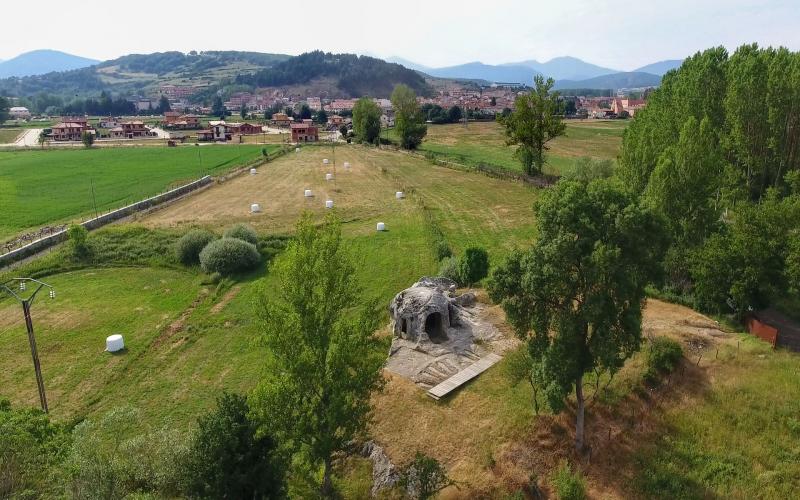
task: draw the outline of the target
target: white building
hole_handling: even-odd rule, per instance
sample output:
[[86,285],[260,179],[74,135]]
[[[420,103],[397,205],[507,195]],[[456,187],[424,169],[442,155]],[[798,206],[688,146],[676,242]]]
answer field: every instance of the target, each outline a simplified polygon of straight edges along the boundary
[[16,120],[23,119],[28,120],[31,116],[31,112],[25,107],[11,107],[9,110],[9,114],[11,118]]

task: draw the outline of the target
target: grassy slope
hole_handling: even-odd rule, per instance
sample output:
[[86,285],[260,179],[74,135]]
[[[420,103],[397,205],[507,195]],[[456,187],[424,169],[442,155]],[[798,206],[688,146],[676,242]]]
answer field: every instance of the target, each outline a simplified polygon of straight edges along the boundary
[[103,211],[122,206],[158,193],[169,187],[209,174],[220,173],[260,157],[261,146],[204,146],[204,147],[99,149],[85,150],[59,150],[0,152],[0,205],[3,215],[0,221],[0,239],[38,226],[76,219],[93,213],[91,182],[93,182],[98,211]]
[[[515,171],[521,171],[520,162],[513,156],[514,148],[505,145],[501,127],[495,122],[475,122],[465,127],[459,124],[437,125],[429,125],[427,137],[421,146],[421,150],[449,156],[456,161],[464,161],[470,163],[485,163],[499,166]],[[550,144],[551,148],[546,173],[558,174],[563,167],[581,156],[589,156],[606,159],[615,159],[621,146],[622,134],[627,121],[591,121],[567,121],[567,131],[565,136],[557,138]]]

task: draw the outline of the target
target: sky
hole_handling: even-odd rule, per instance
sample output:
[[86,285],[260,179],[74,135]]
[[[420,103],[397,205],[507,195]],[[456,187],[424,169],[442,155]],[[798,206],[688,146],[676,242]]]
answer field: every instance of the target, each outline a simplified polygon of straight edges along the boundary
[[800,0],[413,0],[393,1],[369,0],[281,2],[273,0],[224,2],[203,0],[159,2],[141,0],[133,4],[113,1],[78,3],[65,9],[63,1],[37,0],[34,7],[24,2],[12,1],[2,8],[4,21],[0,39],[0,59],[8,59],[27,51],[47,48],[103,60],[131,53],[202,50],[244,50],[295,55],[310,50],[367,54],[382,57],[398,56],[427,66],[440,67],[475,61],[496,64],[535,59],[541,62],[567,54],[611,69],[630,70],[664,59],[680,59],[709,47],[723,45],[732,49],[746,42],[800,49]]

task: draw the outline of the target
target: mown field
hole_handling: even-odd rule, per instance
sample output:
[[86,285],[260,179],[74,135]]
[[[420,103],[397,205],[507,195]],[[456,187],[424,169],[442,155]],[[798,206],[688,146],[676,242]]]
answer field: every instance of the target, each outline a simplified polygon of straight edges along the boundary
[[0,144],[6,144],[13,143],[16,139],[24,130],[17,128],[0,128]]
[[[268,267],[213,285],[197,269],[178,266],[171,258],[172,243],[189,227],[203,226],[218,232],[238,221],[249,222],[263,235],[289,234],[298,215],[308,209],[321,219],[326,198],[334,200],[366,299],[386,304],[396,292],[439,267],[432,248],[439,231],[456,254],[472,244],[484,246],[495,264],[512,249],[529,243],[535,237],[532,207],[538,191],[521,184],[443,168],[399,152],[346,146],[336,147],[336,181],[324,180],[334,165],[323,166],[322,158],[335,158],[331,147],[308,147],[260,167],[256,176],[241,176],[124,225],[104,229],[92,235],[97,259],[73,264],[63,254],[53,253],[28,266],[57,288],[57,299],[38,298],[33,310],[43,370],[53,416],[66,423],[97,415],[126,404],[142,410],[141,427],[189,427],[223,389],[246,392],[258,382],[265,354],[257,341],[256,298],[275,293]],[[751,337],[717,331],[713,336],[693,325],[712,322],[688,309],[652,300],[645,313],[646,335],[667,335],[682,341],[687,354],[681,369],[657,389],[642,386],[645,355],[636,355],[611,385],[611,391],[588,412],[587,431],[593,449],[591,462],[576,460],[571,451],[572,414],[534,416],[529,385],[510,383],[507,360],[445,400],[436,403],[410,382],[391,376],[384,392],[375,396],[375,420],[370,431],[396,463],[406,463],[418,449],[440,459],[460,485],[445,492],[444,498],[500,497],[518,490],[533,475],[546,490],[550,475],[561,459],[570,458],[588,479],[590,496],[601,498],[787,498],[800,487],[800,402],[800,362],[795,354],[774,351]],[[21,314],[16,303],[0,298],[0,393],[16,404],[35,405],[38,399]],[[370,469],[357,460],[339,471],[346,498],[365,498]],[[106,335],[124,333],[128,351],[113,356],[103,352]],[[263,213],[249,214],[249,203],[261,203]],[[387,233],[374,232],[377,221],[387,223]],[[400,202],[393,197],[397,189],[409,196]],[[314,190],[315,198],[303,198],[305,188]],[[353,164],[349,172],[342,168],[344,160]]]
[[214,146],[166,148],[141,147],[105,149],[101,148],[83,149],[28,151],[0,151],[0,240],[36,227],[80,219],[94,213],[95,201],[98,212],[106,211],[147,197],[207,174],[217,174],[256,160],[261,154],[261,146],[227,146]]
[[[521,165],[514,155],[514,147],[506,146],[501,126],[495,122],[472,122],[466,127],[462,124],[429,125],[427,135],[420,149],[424,152],[429,152],[447,157],[455,161],[473,165],[482,163],[521,172]],[[589,120],[585,121],[567,121],[566,134],[552,141],[545,173],[557,175],[566,166],[583,156],[615,160],[621,147],[623,131],[628,122],[620,120],[610,121]]]

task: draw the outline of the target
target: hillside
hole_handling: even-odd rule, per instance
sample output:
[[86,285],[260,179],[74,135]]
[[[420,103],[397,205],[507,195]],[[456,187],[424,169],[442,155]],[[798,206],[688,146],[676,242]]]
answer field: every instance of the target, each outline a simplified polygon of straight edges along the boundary
[[556,82],[555,89],[608,89],[631,88],[658,86],[661,81],[661,77],[653,74],[641,72],[623,72],[600,76],[584,80],[560,80]]
[[0,61],[0,78],[19,77],[44,74],[57,71],[65,71],[87,67],[98,63],[99,61],[70,54],[54,50],[37,50],[21,54],[7,61]]
[[486,64],[479,62],[473,62],[454,66],[439,68],[429,68],[423,71],[427,74],[435,77],[452,79],[457,78],[483,80],[490,82],[510,82],[521,83],[531,85],[533,77],[538,72],[529,67],[521,65],[503,65],[499,66]]
[[649,64],[633,71],[638,72],[643,72],[663,76],[666,72],[670,70],[679,68],[683,62],[683,60],[665,60]]
[[265,86],[280,86],[289,87],[325,81],[325,88],[332,97],[354,97],[364,95],[387,97],[396,83],[406,83],[421,94],[428,94],[430,90],[422,76],[397,64],[390,64],[378,59],[348,54],[329,54],[314,52],[294,57],[290,55],[235,51],[213,51],[181,53],[173,51],[149,54],[132,54],[84,68],[41,75],[0,79],[0,94],[16,96],[30,96],[41,93],[53,94],[71,98],[76,95],[80,97],[98,96],[103,90],[119,95],[145,95],[155,93],[159,86],[166,84],[208,86],[213,90],[232,85]]
[[531,68],[535,71],[558,80],[564,79],[571,80],[582,80],[619,72],[619,71],[589,63],[577,58],[568,56],[562,57],[557,57],[543,63],[533,60],[524,61],[509,64],[515,66],[523,66]]
[[235,83],[261,87],[288,87],[307,84],[322,79],[332,80],[334,85],[330,93],[350,97],[368,95],[376,97],[388,97],[396,84],[403,83],[415,90],[418,94],[429,95],[431,91],[423,76],[414,71],[397,64],[366,56],[359,56],[352,54],[337,54],[314,51],[285,60],[271,67],[253,74],[238,75]]

